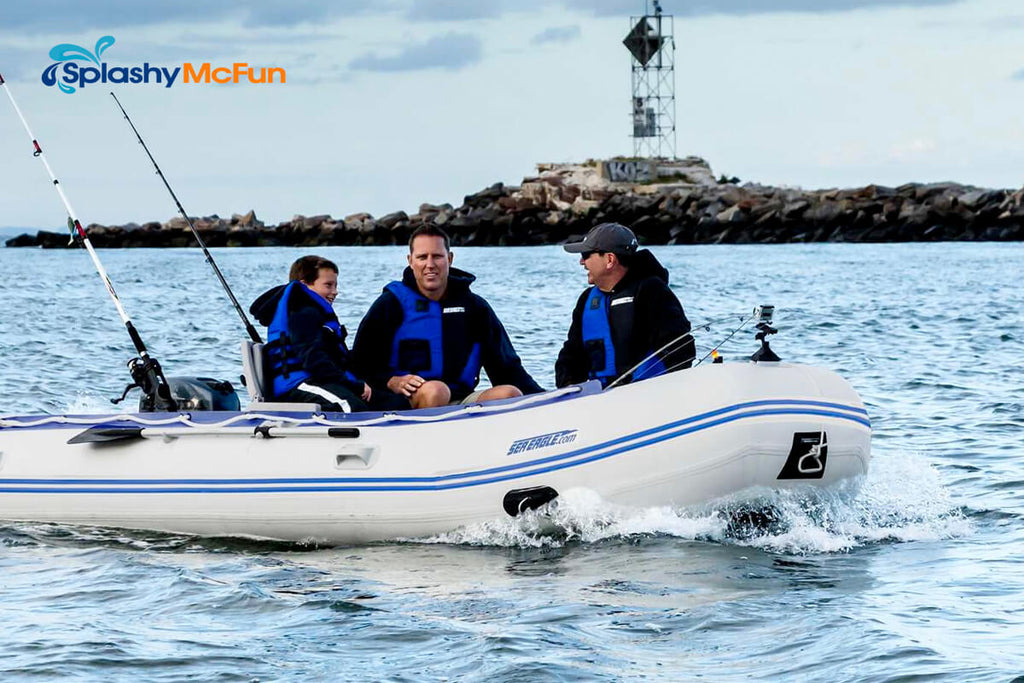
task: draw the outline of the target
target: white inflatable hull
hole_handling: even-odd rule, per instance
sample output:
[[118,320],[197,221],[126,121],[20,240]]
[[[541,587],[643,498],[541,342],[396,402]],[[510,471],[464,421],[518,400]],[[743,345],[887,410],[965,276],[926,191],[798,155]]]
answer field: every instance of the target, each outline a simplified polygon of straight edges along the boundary
[[[549,493],[588,488],[609,502],[639,506],[687,506],[745,492],[805,485],[824,487],[866,474],[870,449],[870,423],[861,400],[848,383],[830,371],[781,363],[707,365],[603,392],[590,388],[553,397],[528,397],[510,403],[372,419],[359,415],[216,413],[203,415],[28,416],[0,418],[0,519],[148,529],[189,534],[348,543],[427,536],[503,517],[531,504],[530,489]],[[67,443],[78,434],[110,427],[123,430],[128,437],[107,442]]]

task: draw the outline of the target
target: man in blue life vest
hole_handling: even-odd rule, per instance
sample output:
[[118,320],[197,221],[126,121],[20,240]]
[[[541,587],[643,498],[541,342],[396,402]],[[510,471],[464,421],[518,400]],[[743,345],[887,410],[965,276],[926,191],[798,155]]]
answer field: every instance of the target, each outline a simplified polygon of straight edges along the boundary
[[695,350],[689,323],[677,298],[668,286],[669,273],[648,250],[638,250],[637,238],[630,229],[618,223],[605,223],[594,227],[580,242],[564,244],[565,251],[579,255],[591,286],[579,298],[573,312],[571,326],[555,365],[556,385],[560,387],[596,378],[605,386],[624,375],[623,383],[644,379],[691,366]]
[[[451,267],[453,259],[448,236],[436,226],[426,225],[414,230],[409,242],[408,264],[401,281],[390,282],[370,308],[360,324],[352,352],[371,384],[385,386],[393,392],[408,397],[415,409],[453,403],[472,403],[513,397],[544,391],[523,368],[503,326],[488,303],[469,289],[476,276]],[[493,386],[485,390],[476,390],[481,368],[485,370]]]
[[351,355],[345,343],[347,332],[334,313],[333,304],[337,295],[338,267],[332,262],[317,255],[303,256],[291,265],[288,284],[275,287],[262,294],[250,307],[250,311],[261,324],[268,326],[268,341],[265,349],[274,400],[285,402],[316,403],[324,410],[339,412],[363,411],[370,409],[390,410],[409,409],[409,403],[404,398],[380,389],[375,391],[352,372]]

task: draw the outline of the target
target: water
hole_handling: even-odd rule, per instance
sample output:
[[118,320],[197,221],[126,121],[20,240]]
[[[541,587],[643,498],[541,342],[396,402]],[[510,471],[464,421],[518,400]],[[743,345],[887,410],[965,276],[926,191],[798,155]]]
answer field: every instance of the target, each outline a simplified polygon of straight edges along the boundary
[[[662,247],[653,250],[672,272],[674,287],[693,322],[731,318],[700,336],[705,351],[758,302],[777,305],[775,349],[784,359],[830,367],[854,383],[868,406],[874,428],[872,469],[858,495],[825,494],[811,501],[778,495],[765,502],[778,512],[769,524],[737,524],[726,503],[695,510],[617,508],[582,493],[563,498],[552,519],[501,520],[430,539],[357,547],[321,548],[51,525],[0,523],[0,672],[5,677],[173,680],[578,680],[1009,680],[1024,673],[1024,573],[1017,564],[1024,550],[1024,289],[1020,285],[1024,245],[1012,244],[832,245]],[[0,249],[0,412],[104,411],[126,382],[131,345],[85,253]],[[171,374],[238,377],[237,346],[245,333],[197,250],[101,251],[118,293],[149,347]],[[481,277],[475,289],[492,302],[534,377],[552,387],[552,365],[585,278],[571,257],[554,248],[457,249],[455,263]],[[319,250],[341,266],[338,316],[354,331],[360,315],[404,261],[396,248],[328,248]],[[243,303],[280,280],[302,249],[214,250],[219,264]],[[739,359],[755,349],[746,331],[722,349],[728,359]]]

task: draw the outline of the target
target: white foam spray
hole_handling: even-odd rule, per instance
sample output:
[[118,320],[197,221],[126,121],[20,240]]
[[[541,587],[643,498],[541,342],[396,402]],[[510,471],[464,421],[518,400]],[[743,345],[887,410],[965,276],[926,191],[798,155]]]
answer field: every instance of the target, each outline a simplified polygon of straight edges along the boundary
[[574,542],[591,543],[613,539],[626,540],[644,536],[666,536],[689,540],[727,543],[790,554],[834,553],[873,543],[932,540],[970,535],[972,527],[943,485],[938,472],[921,454],[878,454],[872,462],[872,470],[860,486],[843,486],[827,490],[809,489],[773,492],[753,498],[720,501],[696,508],[676,509],[669,507],[632,508],[605,502],[592,491],[581,489],[564,491],[550,506],[517,517],[474,525],[426,539],[419,542],[516,547],[555,547]]

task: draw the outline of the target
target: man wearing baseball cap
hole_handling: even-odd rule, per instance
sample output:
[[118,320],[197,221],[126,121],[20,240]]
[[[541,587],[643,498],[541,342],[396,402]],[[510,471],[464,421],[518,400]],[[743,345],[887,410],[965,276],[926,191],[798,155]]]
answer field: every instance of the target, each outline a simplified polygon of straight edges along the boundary
[[587,272],[590,287],[581,294],[574,310],[568,336],[558,356],[555,367],[556,385],[560,387],[597,378],[605,386],[624,375],[622,383],[641,380],[690,366],[694,357],[694,344],[689,332],[691,327],[680,303],[668,286],[669,274],[648,249],[638,250],[637,238],[630,229],[618,223],[603,223],[590,230],[582,241],[563,245],[565,251],[580,255],[580,263]]

